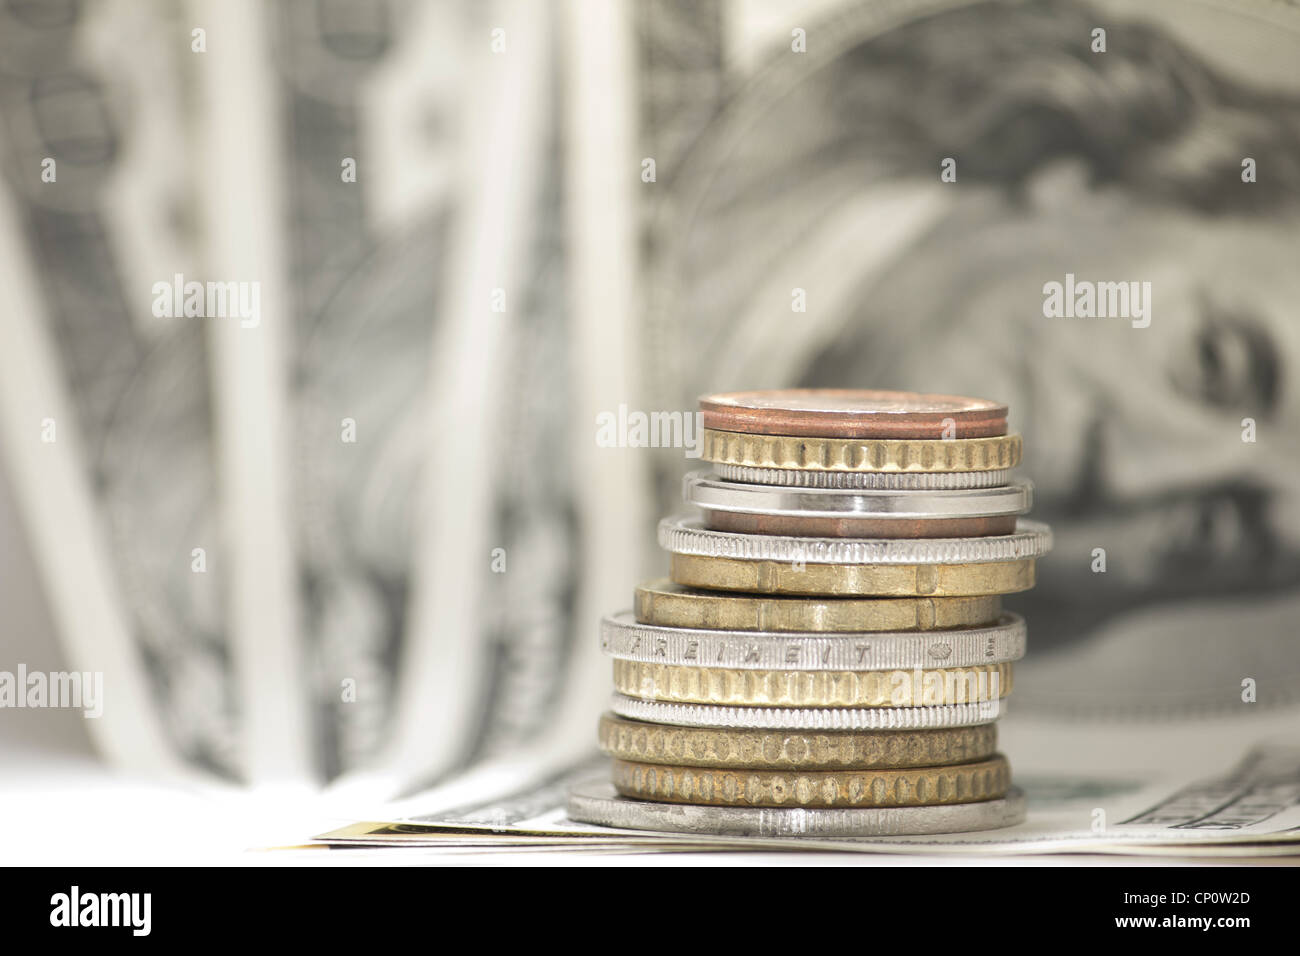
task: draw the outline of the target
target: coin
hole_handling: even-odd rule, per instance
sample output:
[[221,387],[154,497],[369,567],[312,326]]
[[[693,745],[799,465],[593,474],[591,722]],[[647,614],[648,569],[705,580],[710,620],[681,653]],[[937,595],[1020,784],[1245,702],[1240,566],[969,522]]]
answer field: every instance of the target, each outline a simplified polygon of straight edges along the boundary
[[621,716],[646,722],[696,727],[809,730],[910,730],[969,726],[990,723],[999,717],[1004,706],[998,699],[983,702],[911,707],[843,708],[782,708],[718,706],[646,700],[614,693],[608,709]]
[[833,389],[779,389],[710,394],[700,397],[699,404],[705,428],[747,433],[848,438],[903,439],[933,439],[999,436],[1006,433],[1007,406],[981,399],[936,394],[875,390]]
[[594,781],[571,787],[566,814],[574,821],[622,829],[735,836],[852,838],[973,832],[1017,825],[1026,818],[1026,804],[1023,792],[1012,786],[1003,798],[970,803],[916,807],[817,809],[696,806],[640,800],[619,796],[610,782]]
[[1010,470],[1002,469],[988,471],[915,473],[854,471],[799,470],[788,468],[763,468],[714,462],[714,471],[723,480],[750,483],[804,487],[904,490],[938,490],[992,487],[1007,484]]
[[1017,434],[986,438],[968,438],[949,441],[935,440],[844,439],[783,435],[754,435],[703,428],[701,458],[706,461],[744,467],[806,471],[895,473],[953,473],[999,471],[1014,468],[1021,462],[1022,438]]
[[732,533],[705,528],[698,517],[679,516],[663,519],[657,527],[660,547],[672,553],[743,559],[824,564],[873,564],[877,565],[964,564],[1007,561],[1040,557],[1050,551],[1053,539],[1049,527],[1042,523],[1019,518],[1013,534],[975,538],[875,539],[820,538]]
[[891,806],[936,806],[1001,798],[1010,787],[1010,767],[1005,757],[999,754],[972,763],[926,768],[813,771],[782,771],[688,767],[613,760],[612,784],[620,794],[636,799],[718,806],[825,808],[873,808]]
[[781,633],[665,627],[637,623],[630,611],[601,620],[601,650],[612,658],[684,666],[708,665],[728,668],[770,670],[836,671],[956,667],[1018,660],[1024,655],[1026,639],[1025,621],[1017,615],[1006,612],[991,626],[927,631],[826,634],[794,632]]
[[702,514],[705,526],[711,529],[749,534],[768,534],[803,537],[881,538],[910,539],[1003,536],[1012,533],[1016,526],[1016,515],[989,518],[921,519],[807,517],[788,515],[774,515],[704,510]]
[[998,619],[1001,612],[1000,596],[931,598],[789,598],[731,594],[687,589],[661,578],[636,588],[634,599],[635,617],[641,623],[672,627],[779,632],[856,632],[922,630],[989,625]]
[[1010,786],[1010,766],[996,750],[996,727],[1024,646],[1024,620],[1001,613],[1001,596],[1033,587],[1036,560],[1052,548],[1050,528],[1019,518],[1032,504],[1032,485],[1008,476],[1021,457],[1021,436],[1008,434],[1006,406],[960,396],[857,390],[796,389],[702,396],[703,456],[716,470],[686,475],[682,495],[702,516],[662,520],[658,540],[669,553],[671,581],[655,580],[636,588],[634,610],[601,620],[601,649],[610,656],[615,692],[600,723],[600,747],[613,758],[613,787],[574,789],[570,806],[578,819],[689,832],[821,832],[829,834],[936,832],[1007,825],[1024,819],[1023,797]]
[[613,757],[634,762],[734,769],[815,770],[930,767],[973,762],[996,752],[996,725],[912,731],[832,732],[773,731],[678,727],[628,720],[606,712],[600,719],[598,734],[601,750]]
[[763,670],[671,665],[615,659],[612,663],[615,690],[624,695],[647,700],[710,705],[815,708],[920,707],[996,700],[1007,696],[1012,690],[1012,662],[958,668],[906,669],[863,671],[829,671]]
[[902,538],[968,537],[1010,534],[1015,530],[1016,516],[1030,509],[1032,489],[1028,481],[995,488],[918,492],[859,489],[833,489],[754,485],[724,481],[704,472],[692,472],[683,479],[683,498],[702,509],[705,527],[741,533],[821,537]]
[[1025,480],[993,488],[958,489],[927,491],[902,491],[870,489],[809,488],[748,484],[724,481],[706,472],[690,472],[683,480],[683,497],[689,503],[706,510],[801,517],[917,519],[949,519],[1019,515],[1031,508],[1033,486]]
[[1015,561],[963,564],[883,565],[849,564],[813,564],[672,554],[669,574],[675,583],[701,589],[794,595],[849,596],[959,596],[1005,594],[1027,590],[1034,585],[1034,559]]

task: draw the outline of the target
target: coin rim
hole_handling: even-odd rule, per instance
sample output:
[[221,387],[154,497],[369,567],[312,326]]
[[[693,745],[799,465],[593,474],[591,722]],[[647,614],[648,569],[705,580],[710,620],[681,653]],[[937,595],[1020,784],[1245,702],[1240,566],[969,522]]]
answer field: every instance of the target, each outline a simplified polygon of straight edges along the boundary
[[1015,468],[1022,461],[1023,437],[1018,433],[986,438],[939,440],[840,439],[783,435],[757,435],[703,427],[700,456],[704,461],[744,466],[821,472],[896,474],[980,472]]
[[[778,434],[804,437],[924,439],[941,432],[946,420],[951,420],[959,430],[969,433],[962,437],[997,437],[1006,433],[1009,407],[1005,404],[967,396],[870,389],[794,388],[790,389],[756,389],[705,394],[699,397],[698,405],[705,427],[745,434]],[[820,394],[862,397],[863,407],[855,410],[803,409],[779,405],[744,404],[743,396]],[[949,400],[958,407],[940,410],[890,411],[870,408],[871,396],[913,396]]]
[[1025,514],[1032,506],[1032,483],[1024,479],[992,488],[909,491],[870,489],[813,488],[748,484],[727,481],[701,470],[687,473],[683,478],[682,491],[684,501],[704,510],[793,517],[860,518],[899,520],[932,520],[1006,516]]
[[[692,727],[649,723],[628,719],[608,711],[601,714],[597,729],[597,740],[601,751],[612,758],[641,763],[707,767],[721,769],[854,770],[950,766],[979,760],[998,752],[997,723],[991,723],[950,728],[880,731],[806,731]],[[636,753],[606,741],[611,734],[635,736],[683,735],[682,745],[687,749],[695,739],[703,749],[705,736],[725,738],[729,752],[738,756],[721,757],[716,753],[693,759],[690,753],[664,754],[662,762],[658,753]],[[849,746],[854,756],[852,763],[804,756],[797,760],[779,758],[760,762],[756,757],[739,755],[747,749],[761,753],[767,746],[764,738],[778,738],[783,752],[790,738],[800,738],[805,751],[810,752],[818,748],[816,741],[823,740],[831,748]],[[918,758],[923,762],[882,763],[866,760],[860,751],[873,746],[886,746],[898,741],[925,741],[914,749],[927,751]],[[968,738],[960,744],[963,752],[958,758],[944,762],[935,762],[934,749],[953,750],[958,743],[957,735]],[[974,746],[981,743],[987,746],[986,751]]]
[[826,470],[766,467],[733,464],[725,461],[712,461],[714,469],[723,480],[755,484],[824,488],[892,490],[949,490],[996,487],[1007,483],[1012,469],[1006,468],[982,471],[938,472],[891,472]]
[[974,703],[907,707],[839,708],[750,707],[683,703],[641,699],[614,693],[607,708],[619,716],[650,723],[731,729],[810,730],[856,731],[861,730],[911,730],[962,727],[994,722],[1004,715],[1007,704],[1006,698]]
[[[987,758],[945,766],[835,770],[783,770],[701,767],[612,759],[611,782],[621,795],[650,801],[703,806],[746,806],[779,809],[790,807],[801,809],[957,805],[1002,797],[1011,785],[1011,765],[1004,754],[996,752]],[[665,795],[656,798],[644,789],[625,785],[621,789],[618,776],[620,770],[634,775],[637,768],[656,774],[692,776],[711,773],[757,781],[762,789],[770,789],[775,778],[784,778],[791,791],[795,788],[797,778],[805,778],[817,784],[838,777],[862,776],[884,779],[887,793],[895,793],[900,782],[910,780],[909,791],[916,788],[916,779],[931,773],[976,775],[994,773],[1007,785],[999,792],[996,788],[988,795],[973,800],[953,799],[944,800],[862,803],[854,804],[838,800],[811,806],[766,800],[762,802],[706,801],[697,794],[683,796],[675,792],[675,786]]]
[[683,586],[720,591],[798,596],[950,597],[1012,594],[1030,590],[1035,584],[1036,558],[967,564],[816,564],[799,568],[789,561],[761,560],[673,553],[670,562],[670,580]]
[[[740,661],[711,659],[710,664],[740,670],[882,670],[907,669],[925,664],[953,667],[1021,660],[1025,655],[1028,630],[1023,616],[1005,610],[994,624],[960,628],[948,628],[919,631],[775,632],[675,627],[637,622],[634,611],[628,610],[601,618],[600,644],[603,654],[614,659],[684,666],[699,666],[703,658],[691,660],[675,655],[674,643],[695,640],[703,645],[730,644],[745,652]],[[801,642],[819,650],[840,645],[851,653],[862,640],[872,642],[872,660],[880,664],[844,666],[823,666],[821,654],[814,654],[814,660],[789,662],[787,657],[790,646]],[[648,644],[657,648],[660,640],[667,643],[662,656],[651,649],[642,656],[613,648],[616,633],[635,634],[642,630]],[[979,657],[993,640],[1007,643],[1010,649],[989,657]],[[931,656],[930,648],[947,642],[950,654],[942,659]],[[901,650],[876,651],[874,645],[901,646]],[[759,652],[751,664],[750,648]],[[963,655],[952,646],[961,641]]]
[[[821,598],[743,594],[682,588],[664,577],[639,584],[634,591],[633,612],[640,624],[703,630],[768,632],[778,634],[803,632],[833,635],[852,633],[885,633],[906,630],[924,633],[969,627],[986,627],[997,621],[1002,613],[1000,595],[928,598],[835,597]],[[830,608],[841,609],[854,605],[850,610],[864,616],[870,611],[882,612],[887,608],[898,608],[905,603],[911,605],[913,621],[922,615],[921,601],[931,605],[928,612],[936,618],[939,612],[932,606],[937,602],[948,604],[976,604],[991,603],[996,609],[990,615],[945,622],[940,626],[883,627],[878,631],[864,631],[862,627],[820,630],[809,624],[806,614],[819,614],[824,620]],[[704,614],[694,613],[692,623],[673,624],[641,619],[643,607],[658,604],[660,613],[664,610],[663,605],[675,603],[695,610],[712,603],[711,616],[726,614],[754,619],[755,626],[751,628],[727,626],[712,628],[701,622]],[[801,615],[799,626],[787,629],[779,626],[783,622],[770,619]],[[868,602],[879,606],[875,608],[861,607]],[[745,612],[735,609],[750,606]],[[752,605],[767,604],[766,609]]]
[[757,561],[802,561],[815,564],[872,565],[978,564],[1040,558],[1049,553],[1054,542],[1050,525],[1019,517],[1015,534],[969,538],[839,538],[757,534],[717,530],[706,527],[702,518],[690,515],[676,515],[662,519],[657,526],[657,539],[661,548],[669,553]]
[[[700,665],[686,666],[616,659],[612,663],[612,680],[616,693],[634,699],[675,704],[728,707],[780,709],[913,709],[1007,699],[1014,689],[1014,662],[983,663],[961,667],[952,666],[882,669],[867,671],[814,671],[765,669],[760,671]],[[896,680],[899,673],[912,680],[929,672],[982,671],[986,675],[983,681],[977,677],[977,690],[982,682],[986,692],[992,692],[996,684],[996,696],[981,696],[975,700],[904,704],[850,700],[843,694],[835,695],[836,685],[828,691],[826,685],[837,681],[859,688],[869,681],[879,693],[881,681]],[[714,672],[729,672],[733,681],[762,681],[761,674],[781,675],[787,690],[802,676],[816,676],[821,682],[822,692],[810,692],[806,701],[783,703],[760,699],[761,693],[749,693],[753,683],[745,684],[745,690],[720,701],[674,691],[674,672],[705,671],[699,678],[706,681]],[[662,668],[669,673],[662,675],[646,671],[647,668]],[[962,687],[960,674],[953,677],[953,688]],[[689,675],[682,674],[679,678],[693,681]],[[713,680],[726,680],[726,676],[718,675]],[[947,679],[942,679],[942,687],[949,687]]]
[[575,822],[623,830],[686,834],[714,834],[722,836],[825,838],[896,837],[985,831],[1019,825],[1027,818],[1027,804],[1023,790],[1013,784],[1004,797],[988,801],[921,807],[811,809],[720,807],[638,800],[619,795],[607,779],[598,778],[571,786],[565,814]]

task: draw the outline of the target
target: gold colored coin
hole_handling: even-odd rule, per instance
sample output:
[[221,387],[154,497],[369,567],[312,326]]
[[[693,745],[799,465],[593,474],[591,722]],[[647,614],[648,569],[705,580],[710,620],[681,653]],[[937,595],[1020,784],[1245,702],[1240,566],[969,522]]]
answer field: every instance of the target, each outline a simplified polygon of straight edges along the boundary
[[1020,435],[944,440],[839,439],[835,438],[747,434],[704,428],[701,457],[707,461],[745,467],[832,471],[911,472],[963,472],[1001,470],[1017,466],[1021,460],[1022,440]]
[[929,806],[983,801],[1002,797],[1010,787],[1010,767],[1005,757],[997,754],[987,760],[944,767],[887,770],[783,772],[673,766],[614,760],[612,785],[623,796],[655,801],[720,806],[823,808]]
[[641,699],[683,703],[747,707],[773,706],[807,708],[919,707],[992,701],[1006,697],[1012,689],[1012,664],[1008,662],[955,668],[861,671],[815,671],[761,670],[676,666],[618,659],[612,662],[616,692]]
[[598,733],[600,749],[614,758],[632,762],[729,769],[824,771],[932,767],[983,760],[996,752],[997,733],[995,724],[909,731],[830,732],[683,727],[630,720],[608,713],[601,716]]
[[725,630],[793,631],[834,633],[940,629],[989,625],[1001,615],[1000,596],[883,598],[843,597],[816,598],[798,597],[767,597],[689,589],[660,578],[636,588],[634,599],[635,618],[639,623],[673,627]]
[[1034,558],[1009,561],[960,564],[897,565],[796,563],[788,561],[756,560],[675,553],[671,555],[671,580],[680,585],[703,589],[765,593],[834,596],[932,596],[937,597],[1005,594],[1027,590],[1034,585],[1035,565]]

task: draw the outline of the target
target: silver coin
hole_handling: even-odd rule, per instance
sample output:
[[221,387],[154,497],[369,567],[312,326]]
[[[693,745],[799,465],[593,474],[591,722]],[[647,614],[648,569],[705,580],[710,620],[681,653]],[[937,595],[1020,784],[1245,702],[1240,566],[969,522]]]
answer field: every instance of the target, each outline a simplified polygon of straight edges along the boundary
[[932,631],[872,632],[834,634],[805,632],[776,633],[756,631],[688,629],[637,623],[633,612],[627,611],[602,619],[599,643],[604,654],[617,659],[676,666],[763,670],[860,671],[973,666],[1020,660],[1025,655],[1026,629],[1023,617],[1006,612],[991,626]]
[[646,801],[621,796],[608,781],[597,780],[572,786],[568,795],[567,816],[577,822],[622,829],[736,836],[789,837],[870,837],[973,832],[1017,825],[1027,818],[1024,792],[1014,786],[1000,799],[938,806],[826,809],[719,807]]
[[805,517],[882,517],[908,519],[987,517],[1021,514],[1029,510],[1032,502],[1031,483],[1023,480],[997,488],[921,491],[804,488],[752,484],[724,481],[707,472],[691,472],[683,479],[683,497],[689,503],[708,510]]
[[812,730],[909,730],[969,726],[995,722],[1005,710],[1005,702],[1000,699],[979,702],[903,707],[845,708],[782,708],[688,704],[640,699],[616,693],[611,696],[610,709],[620,716],[654,723],[695,727]]
[[737,482],[798,487],[852,489],[911,490],[943,490],[997,487],[1007,483],[1010,469],[970,472],[935,472],[911,473],[812,470],[758,467],[715,462],[712,467],[720,479]]
[[706,529],[699,517],[677,516],[662,520],[657,528],[660,547],[671,553],[750,560],[765,560],[819,564],[925,565],[1002,562],[1041,557],[1051,549],[1053,541],[1049,525],[1018,518],[1015,534],[965,538],[899,539],[825,538],[743,533]]

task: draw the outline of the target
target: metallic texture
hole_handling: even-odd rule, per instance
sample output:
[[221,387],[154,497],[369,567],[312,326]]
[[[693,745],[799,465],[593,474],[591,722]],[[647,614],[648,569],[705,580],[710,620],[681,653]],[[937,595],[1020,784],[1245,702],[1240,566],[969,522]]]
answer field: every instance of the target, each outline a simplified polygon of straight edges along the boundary
[[719,806],[830,808],[944,805],[1001,798],[1009,788],[1011,773],[1006,758],[999,754],[981,761],[944,767],[893,769],[818,771],[772,771],[682,767],[614,760],[612,783],[620,794],[637,799]]
[[613,678],[616,692],[646,700],[743,707],[851,708],[918,707],[979,702],[1004,698],[1012,691],[1013,663],[983,664],[970,667],[852,671],[755,670],[706,667],[685,667],[614,659]]
[[1050,551],[1054,540],[1047,524],[1018,518],[1014,534],[977,538],[872,539],[816,538],[772,535],[741,534],[705,528],[699,518],[686,515],[663,519],[658,526],[658,540],[661,547],[670,553],[741,559],[832,564],[912,565],[917,564],[966,564],[1016,560],[1041,557]]
[[1003,435],[1006,431],[1008,406],[981,399],[949,395],[877,390],[792,388],[711,394],[700,397],[699,406],[706,428],[748,433],[846,438],[913,439],[971,438]]
[[994,487],[1006,484],[1009,477],[1009,469],[961,472],[890,472],[803,470],[788,468],[765,468],[714,462],[714,472],[724,480],[748,483],[786,486],[855,489],[921,490],[939,490]]
[[636,588],[634,599],[635,617],[641,623],[670,627],[779,632],[824,632],[829,633],[922,630],[992,625],[1001,615],[1001,596],[900,598],[818,598],[772,597],[693,590],[660,578]]
[[948,519],[1017,515],[1028,511],[1032,502],[1032,484],[1022,480],[1003,487],[925,491],[901,491],[858,489],[807,488],[748,484],[724,481],[706,472],[691,472],[683,480],[683,497],[689,503],[710,511],[727,511],[755,514],[839,518]]
[[701,457],[706,461],[745,467],[810,471],[903,473],[951,473],[1006,470],[1018,466],[1022,455],[1022,437],[1016,434],[987,438],[972,438],[951,440],[890,440],[846,439],[776,435],[752,435],[706,428],[703,432]]
[[605,753],[617,759],[643,763],[735,769],[811,771],[933,767],[978,761],[996,752],[996,725],[909,731],[845,732],[834,733],[677,727],[629,720],[607,713],[601,717],[598,730],[599,745]]
[[608,708],[619,716],[655,723],[697,727],[811,730],[909,730],[972,726],[996,721],[1005,708],[1000,700],[972,703],[911,707],[845,708],[782,708],[717,706],[645,700],[614,693]]
[[600,649],[612,658],[678,666],[712,666],[740,669],[818,671],[858,671],[906,668],[963,667],[1022,659],[1026,645],[1026,626],[1022,617],[1005,612],[994,624],[984,627],[927,631],[868,632],[833,634],[804,632],[770,633],[751,631],[666,627],[637,623],[631,611],[603,618],[600,630]]
[[638,800],[619,796],[610,783],[596,781],[571,788],[567,805],[568,816],[575,821],[621,829],[736,836],[785,837],[876,837],[970,832],[1012,826],[1025,821],[1026,804],[1023,792],[1013,786],[1003,798],[970,803],[920,807],[821,809],[733,807],[712,807]]
[[670,564],[670,578],[680,585],[702,589],[790,595],[841,596],[943,597],[1004,594],[1029,590],[1035,581],[1034,559],[970,564],[879,565],[861,564],[825,564],[672,554]]

